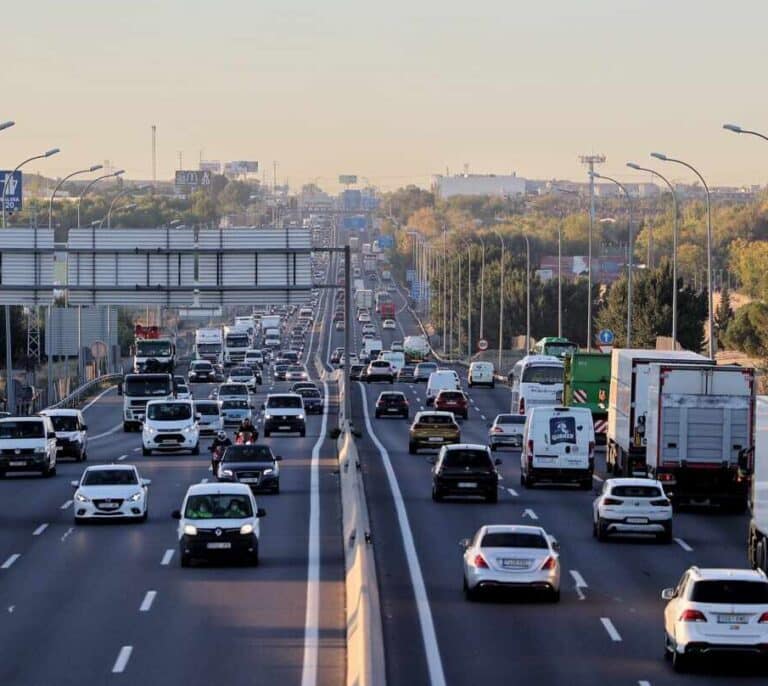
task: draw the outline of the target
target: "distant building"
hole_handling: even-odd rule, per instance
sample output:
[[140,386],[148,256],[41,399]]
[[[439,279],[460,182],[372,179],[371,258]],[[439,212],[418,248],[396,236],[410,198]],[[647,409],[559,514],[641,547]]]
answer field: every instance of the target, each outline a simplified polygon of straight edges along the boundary
[[[592,272],[593,282],[597,284],[611,284],[619,278],[625,265],[624,259],[620,257],[601,256],[592,258]],[[562,256],[562,278],[567,281],[572,281],[587,274],[589,261],[587,256]],[[558,268],[558,256],[543,256],[537,274],[542,281],[557,278]]]
[[514,174],[510,175],[502,175],[461,174],[450,176],[436,175],[432,177],[432,190],[442,199],[463,195],[470,196],[500,196],[504,197],[517,196],[522,196],[526,194],[526,180]]

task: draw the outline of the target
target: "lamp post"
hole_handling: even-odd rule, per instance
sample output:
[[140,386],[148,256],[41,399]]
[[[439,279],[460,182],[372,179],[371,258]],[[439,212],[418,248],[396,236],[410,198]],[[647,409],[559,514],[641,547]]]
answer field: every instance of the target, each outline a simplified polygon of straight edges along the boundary
[[443,309],[442,307],[443,321],[442,340],[443,354],[446,354],[447,320],[447,230],[445,225],[443,225],[443,253],[442,262],[443,266],[442,283]]
[[5,209],[6,203],[6,198],[9,194],[8,192],[10,184],[9,181],[13,179],[16,171],[20,170],[23,166],[32,161],[40,159],[47,158],[60,152],[60,148],[52,148],[41,154],[30,157],[19,163],[10,174],[10,178],[6,175],[6,181],[3,185],[2,196],[2,227],[6,228],[6,213]]
[[126,171],[122,169],[117,171],[97,177],[88,184],[86,186],[79,196],[77,206],[77,228],[81,228],[81,216],[80,214],[81,204],[84,197],[93,186],[98,182],[104,179],[121,176]]
[[756,131],[748,130],[744,129],[738,125],[730,124],[724,124],[723,129],[739,134],[753,135],[762,139],[768,141],[768,136],[765,135]]
[[501,370],[502,349],[503,339],[503,309],[504,287],[504,268],[505,246],[503,238],[499,231],[493,228],[494,233],[498,236],[501,244],[500,273],[499,302],[499,324],[498,347],[498,357],[497,370]]
[[[107,228],[111,229],[111,216],[114,207],[117,201],[120,197],[123,197],[132,192],[141,192],[150,189],[151,185],[145,185],[132,188],[126,188],[117,193],[111,202],[106,215]],[[129,208],[134,209],[137,205],[134,203],[121,209],[124,211]]]
[[[6,348],[5,352],[6,356],[6,410],[13,413],[15,408],[15,402],[12,373],[12,355],[11,336],[10,313],[10,306],[4,305],[4,314],[5,336]],[[15,121],[5,121],[0,124],[0,130],[5,130],[15,125]],[[3,209],[5,205],[5,198],[1,198]]]
[[708,301],[708,352],[710,359],[715,360],[715,354],[714,323],[712,280],[712,220],[710,190],[705,180],[698,170],[690,164],[682,160],[669,157],[663,153],[653,152],[651,156],[662,161],[675,163],[684,166],[694,173],[700,180],[705,190],[706,198],[707,220],[707,234],[706,238],[707,252],[707,279]]
[[63,184],[74,176],[82,174],[94,172],[102,168],[103,164],[92,165],[90,168],[75,171],[61,179],[52,192],[49,203],[49,229],[52,229],[52,219],[53,205],[56,194]]
[[527,234],[522,234],[526,244],[526,355],[530,352],[531,348],[530,344],[531,332],[531,310],[530,306],[531,284],[530,257],[530,243]]
[[468,361],[471,361],[472,355],[472,330],[471,326],[472,320],[472,298],[471,265],[471,243],[464,239],[461,240],[467,249],[467,334],[467,351]]
[[615,179],[592,171],[591,177],[605,180],[613,183],[618,186],[625,195],[627,200],[628,210],[628,273],[627,296],[627,318],[626,347],[631,349],[632,311],[632,283],[633,261],[633,250],[634,246],[632,224],[632,199],[626,187],[621,183]]
[[655,170],[641,166],[632,162],[628,162],[627,166],[635,170],[649,173],[661,179],[668,187],[672,195],[674,216],[673,229],[672,275],[672,282],[673,286],[672,295],[672,327],[673,349],[677,349],[678,296],[677,262],[679,227],[679,205],[677,195],[673,185],[665,176]]

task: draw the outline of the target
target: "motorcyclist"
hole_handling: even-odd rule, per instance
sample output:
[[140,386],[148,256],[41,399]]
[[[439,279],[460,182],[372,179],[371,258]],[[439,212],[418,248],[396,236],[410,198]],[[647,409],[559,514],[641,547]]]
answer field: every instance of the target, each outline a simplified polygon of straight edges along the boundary
[[236,439],[238,443],[244,444],[250,441],[255,441],[258,437],[258,432],[252,421],[249,417],[245,417],[242,421],[238,428]]
[[217,466],[221,459],[227,447],[231,446],[232,442],[227,435],[225,431],[219,431],[209,447],[212,455],[212,462],[211,462],[213,474],[216,475],[217,471]]

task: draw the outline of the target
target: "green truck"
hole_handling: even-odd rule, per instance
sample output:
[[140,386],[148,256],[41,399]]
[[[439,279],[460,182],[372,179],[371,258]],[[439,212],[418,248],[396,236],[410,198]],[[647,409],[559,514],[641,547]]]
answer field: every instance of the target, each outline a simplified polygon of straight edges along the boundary
[[608,421],[609,393],[611,374],[611,354],[582,352],[577,351],[566,356],[564,362],[564,380],[563,401],[566,406],[587,407],[591,410],[594,423],[596,442],[605,445]]

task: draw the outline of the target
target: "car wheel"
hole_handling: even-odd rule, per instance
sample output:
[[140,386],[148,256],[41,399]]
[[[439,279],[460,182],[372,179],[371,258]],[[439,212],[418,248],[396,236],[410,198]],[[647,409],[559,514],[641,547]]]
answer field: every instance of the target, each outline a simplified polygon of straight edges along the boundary
[[463,589],[464,595],[466,600],[473,602],[477,600],[477,592],[475,589],[471,589],[467,583],[466,578],[464,578],[463,583]]
[[608,537],[607,527],[607,523],[602,519],[598,519],[597,524],[597,539],[602,542],[606,541]]
[[592,478],[590,477],[583,480],[579,483],[579,486],[581,490],[591,490],[592,486]]
[[411,442],[409,442],[409,454],[417,454],[418,450],[418,449],[415,443]]
[[6,477],[6,472],[4,471],[0,471],[0,479],[5,479]]
[[560,589],[555,589],[557,590],[552,590],[549,595],[549,601],[553,603],[558,603],[560,600],[561,592],[560,594]]
[[438,502],[442,502],[443,498],[443,496],[441,492],[437,488],[433,486],[432,493],[432,497],[433,501]]
[[180,555],[180,565],[182,568],[186,568],[190,567],[191,561],[190,557],[186,554],[182,552]]
[[142,446],[142,455],[146,457],[147,456],[151,456],[152,454],[152,450]]
[[493,492],[488,494],[486,498],[486,501],[490,503],[497,503],[498,501],[498,490],[494,490]]
[[497,450],[497,445],[493,443],[492,442],[489,446],[491,451],[494,452]]
[[81,454],[79,461],[83,462],[87,460],[87,452],[85,451],[84,450]]
[[375,413],[375,418],[380,418],[380,414],[377,410]]
[[672,653],[672,665],[675,672],[680,673],[687,671],[689,662],[688,657],[689,656],[679,653],[675,648]]
[[55,463],[54,465],[47,468],[43,471],[42,476],[46,478],[48,478],[52,477],[56,475],[56,468]]
[[305,429],[301,429],[300,431],[300,435],[301,437],[305,437],[306,435],[306,431]]
[[141,523],[145,523],[148,519],[148,516],[149,512],[147,508],[143,514],[142,516],[141,514],[140,521]]
[[529,489],[533,487],[535,483],[535,479],[532,475],[526,474],[523,478],[523,480],[522,485],[527,489]]
[[596,538],[597,536],[597,525],[593,518],[592,527],[592,536]]
[[259,566],[259,556],[258,549],[252,553],[249,557],[249,564],[252,566]]
[[130,432],[131,430],[131,424],[128,422],[123,421],[123,431],[126,432]]
[[191,452],[192,455],[199,455],[200,453],[200,447],[198,442],[192,449]]
[[85,523],[85,518],[83,518],[75,516],[73,519],[73,522],[75,526],[79,526]]
[[672,524],[670,523],[664,525],[664,531],[657,535],[657,539],[662,543],[666,544],[670,544],[672,542],[673,538]]
[[270,437],[270,433],[272,433],[267,429],[265,427],[264,432],[264,437],[266,438]]
[[493,389],[495,388],[495,382],[493,382],[490,384],[490,388]]
[[280,494],[280,487],[279,483],[273,487],[272,492],[274,495]]
[[665,631],[664,636],[664,651],[663,656],[665,660],[670,661],[672,658],[672,653],[670,645],[670,641],[668,636]]

